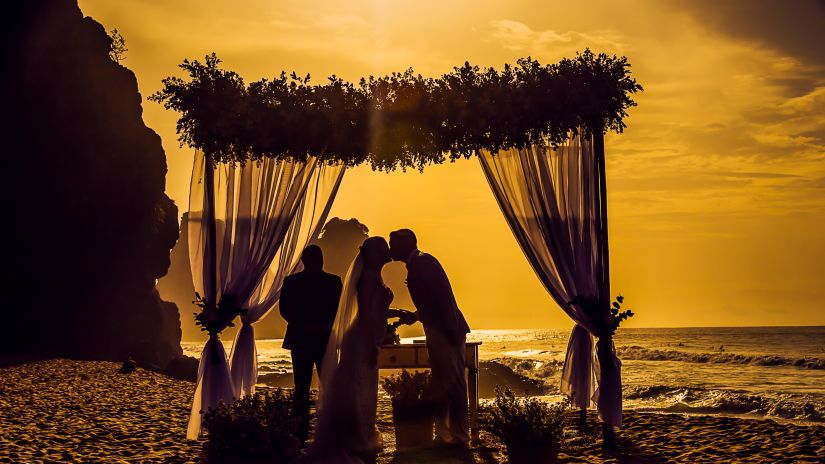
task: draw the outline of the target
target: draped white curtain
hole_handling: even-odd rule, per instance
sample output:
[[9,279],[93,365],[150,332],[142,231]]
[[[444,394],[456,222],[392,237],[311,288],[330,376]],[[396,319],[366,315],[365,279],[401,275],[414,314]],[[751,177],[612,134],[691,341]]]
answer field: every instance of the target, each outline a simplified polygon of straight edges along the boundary
[[257,380],[257,353],[255,344],[253,324],[265,317],[279,300],[281,288],[285,277],[301,268],[300,257],[303,249],[319,235],[325,223],[344,174],[344,167],[340,165],[331,166],[324,163],[318,163],[302,198],[286,235],[277,250],[270,266],[260,283],[243,308],[249,311],[241,317],[242,325],[235,338],[230,359],[230,370],[237,398],[253,394]]
[[[535,146],[523,149],[513,149],[492,154],[483,150],[479,157],[482,168],[497,201],[518,242],[537,275],[554,300],[576,323],[570,338],[563,372],[561,390],[572,395],[574,405],[585,408],[596,402],[601,421],[616,427],[621,426],[622,414],[620,364],[614,349],[611,334],[599,332],[610,316],[606,221],[604,210],[602,163],[597,160],[592,139],[580,131],[568,143],[556,149]],[[596,301],[596,311],[588,311],[580,304],[571,302],[582,299]],[[600,337],[594,351],[593,335]]]
[[[242,308],[247,310],[233,350],[236,367],[231,374],[224,349],[217,334],[211,334],[202,354],[187,434],[187,438],[196,438],[201,430],[202,413],[221,402],[230,402],[244,393],[251,393],[256,371],[253,323],[262,318],[277,301],[284,274],[295,267],[298,247],[314,238],[325,218],[343,176],[343,166],[327,166],[313,157],[305,163],[267,159],[247,162],[244,166],[223,164],[212,169],[209,159],[198,151],[195,158],[190,188],[189,253],[194,286],[197,292],[214,304],[229,296]],[[239,380],[240,386],[234,386],[233,375]]]

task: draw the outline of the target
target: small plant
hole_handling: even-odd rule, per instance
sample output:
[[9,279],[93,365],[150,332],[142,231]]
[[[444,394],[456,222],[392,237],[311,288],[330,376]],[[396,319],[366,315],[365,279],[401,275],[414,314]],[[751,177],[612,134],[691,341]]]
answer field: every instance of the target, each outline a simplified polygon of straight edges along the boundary
[[234,327],[233,320],[238,316],[246,314],[246,310],[240,308],[236,301],[236,297],[230,294],[224,295],[216,306],[195,292],[196,299],[192,302],[202,309],[199,313],[194,313],[196,323],[202,330],[211,334],[219,334],[228,327]]
[[125,38],[119,33],[117,29],[112,29],[108,34],[110,39],[109,52],[109,57],[113,62],[119,63],[125,58],[125,54],[128,50],[125,45]]
[[210,461],[223,462],[230,460],[254,459],[274,463],[287,463],[297,456],[300,444],[297,437],[299,418],[293,417],[291,410],[293,391],[286,389],[276,389],[265,391],[260,391],[236,401],[232,405],[222,404],[207,411],[204,417],[203,425],[208,434],[206,446]]
[[631,309],[621,310],[624,299],[623,295],[618,295],[611,305],[609,314],[605,317],[602,314],[599,300],[592,298],[580,296],[569,302],[568,305],[578,304],[590,317],[600,336],[606,335],[613,336],[622,322],[635,315]]
[[508,454],[512,454],[514,449],[523,448],[558,447],[561,441],[565,414],[571,405],[568,397],[558,404],[550,404],[535,397],[517,398],[514,392],[506,387],[496,387],[496,399],[488,406],[481,409],[479,419],[480,430],[484,430],[499,439],[508,448]]
[[425,400],[428,394],[431,379],[431,375],[429,371],[417,371],[412,373],[403,369],[401,373],[383,378],[381,382],[383,388],[391,398],[393,403],[410,404],[417,404]]
[[385,337],[382,344],[389,345],[396,344],[396,345],[401,343],[400,337],[396,330],[404,323],[400,320],[393,322],[387,324],[386,333]]

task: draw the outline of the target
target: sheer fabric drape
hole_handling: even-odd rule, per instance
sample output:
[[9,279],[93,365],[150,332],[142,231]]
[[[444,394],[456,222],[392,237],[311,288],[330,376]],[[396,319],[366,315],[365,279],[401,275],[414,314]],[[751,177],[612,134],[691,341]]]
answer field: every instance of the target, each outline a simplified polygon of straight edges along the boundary
[[240,317],[242,325],[235,338],[230,359],[230,370],[237,398],[254,393],[254,387],[257,382],[257,353],[255,344],[253,324],[265,317],[278,301],[282,285],[285,277],[301,269],[300,256],[304,248],[318,236],[325,223],[344,174],[344,167],[340,165],[329,165],[317,162],[305,192],[300,199],[287,233],[279,245],[268,269],[260,283],[243,307],[248,312]]
[[[566,144],[556,149],[535,146],[522,149],[513,149],[496,153],[482,152],[479,157],[482,168],[497,201],[520,246],[537,275],[554,300],[576,323],[570,338],[563,372],[561,390],[573,396],[573,405],[588,408],[595,400],[601,421],[617,427],[621,425],[621,394],[620,363],[615,354],[610,334],[599,332],[600,323],[609,317],[610,300],[607,285],[607,262],[602,241],[607,239],[602,212],[604,207],[599,179],[600,174],[592,140],[581,131]],[[597,301],[598,310],[587,312],[581,304],[571,302],[582,299]],[[595,351],[592,335],[600,337]]]
[[[189,251],[194,287],[208,302],[219,302],[223,298],[232,297],[238,306],[248,310],[233,353],[237,360],[236,376],[247,393],[251,392],[255,361],[254,334],[251,324],[263,317],[277,300],[284,273],[295,266],[295,249],[302,243],[307,243],[318,230],[318,222],[323,222],[343,174],[343,167],[322,165],[316,158],[309,158],[306,163],[268,159],[247,162],[244,166],[223,164],[210,169],[208,157],[199,152],[195,158],[190,189]],[[207,342],[201,360],[187,434],[187,438],[195,438],[200,434],[202,412],[222,402],[230,402],[241,394],[234,384],[219,336],[212,334]],[[212,179],[205,177],[211,169]]]

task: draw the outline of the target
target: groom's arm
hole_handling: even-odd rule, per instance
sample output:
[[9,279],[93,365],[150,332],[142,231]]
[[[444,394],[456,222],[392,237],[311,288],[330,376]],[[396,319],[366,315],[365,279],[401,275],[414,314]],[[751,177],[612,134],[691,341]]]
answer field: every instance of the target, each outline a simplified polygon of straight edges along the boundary
[[404,324],[409,325],[414,323],[418,320],[417,313],[403,309],[391,308],[388,311],[388,318],[398,317]]

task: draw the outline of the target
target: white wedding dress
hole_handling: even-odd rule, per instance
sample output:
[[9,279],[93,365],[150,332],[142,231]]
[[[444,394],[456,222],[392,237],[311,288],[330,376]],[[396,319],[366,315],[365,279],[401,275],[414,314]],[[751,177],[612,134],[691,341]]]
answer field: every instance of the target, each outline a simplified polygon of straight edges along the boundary
[[306,453],[299,461],[303,463],[362,463],[358,455],[376,453],[382,449],[382,438],[375,426],[378,388],[378,353],[386,332],[387,313],[393,297],[391,290],[383,283],[379,274],[364,270],[363,256],[359,253],[347,273],[335,322],[329,338],[321,368],[317,423],[312,442],[308,447]]

